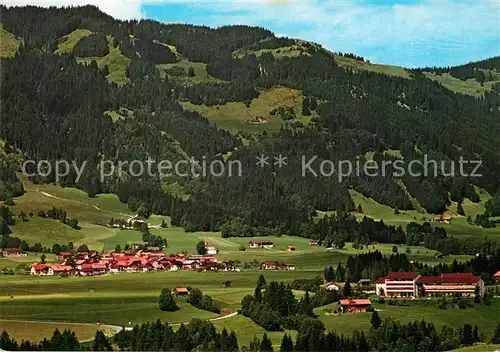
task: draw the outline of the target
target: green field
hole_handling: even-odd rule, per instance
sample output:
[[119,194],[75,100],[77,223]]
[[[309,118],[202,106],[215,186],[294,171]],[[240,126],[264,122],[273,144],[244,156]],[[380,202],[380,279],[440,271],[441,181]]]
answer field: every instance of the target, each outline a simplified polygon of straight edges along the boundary
[[[103,57],[93,57],[77,58],[77,62],[88,65],[93,61],[95,61],[100,69],[107,65],[108,67],[109,73],[106,77],[109,82],[113,82],[119,84],[125,84],[130,82],[130,79],[126,75],[126,70],[132,60],[122,54],[119,47],[115,47],[114,45],[112,36],[107,36],[109,49],[109,53]],[[63,37],[60,41],[57,48],[54,52],[56,54],[71,54],[78,41],[87,36],[92,35],[91,31],[84,29],[78,29]]]
[[243,49],[239,49],[233,52],[233,57],[238,58],[243,58],[244,56],[253,54],[258,57],[266,53],[270,53],[276,58],[284,58],[297,57],[302,55],[306,55],[311,56],[307,52],[307,48],[298,43],[294,45],[281,47],[274,49],[247,50]]
[[[115,236],[117,229],[107,228],[100,225],[103,221],[109,220],[111,217],[127,219],[134,215],[128,208],[126,204],[120,203],[116,195],[104,194],[100,195],[95,198],[90,198],[82,191],[72,188],[64,188],[50,184],[42,185],[35,185],[28,182],[24,182],[26,193],[22,196],[15,199],[16,205],[11,207],[12,211],[17,215],[23,210],[26,214],[33,213],[33,217],[26,222],[17,221],[12,227],[13,235],[25,240],[32,245],[38,242],[46,246],[51,246],[55,243],[67,243],[71,241],[76,245],[85,243],[92,248],[101,249],[103,245],[101,241],[106,238]],[[41,210],[47,210],[53,207],[65,208],[69,217],[76,217],[79,221],[80,230],[76,230],[55,220],[37,217],[37,213]]]
[[[202,83],[219,83],[224,81],[215,78],[209,75],[206,70],[206,64],[199,62],[194,62],[187,60],[182,60],[176,63],[166,64],[162,64],[156,65],[162,78],[168,75],[169,79],[178,80],[182,82],[191,84]],[[180,67],[185,71],[185,75],[181,76],[172,76],[167,74],[167,70],[171,69],[174,67]],[[188,77],[188,71],[191,66],[196,74],[192,77]]]
[[130,80],[126,75],[126,71],[131,61],[131,59],[123,55],[119,47],[115,47],[111,36],[107,36],[108,40],[109,52],[106,56],[102,57],[93,57],[77,58],[77,62],[88,65],[95,60],[99,68],[103,68],[104,66],[108,66],[109,73],[106,77],[109,82],[113,82],[119,84],[125,84],[130,82]]
[[483,87],[477,80],[473,78],[463,81],[450,75],[449,73],[438,74],[427,72],[424,73],[427,78],[434,80],[438,82],[442,85],[450,90],[454,91],[458,93],[471,95],[474,96],[483,96],[485,92],[491,91],[492,86],[496,83],[500,82],[500,73],[494,71],[494,75],[493,80],[484,82]]
[[355,71],[360,71],[364,70],[378,73],[410,79],[411,77],[409,73],[403,67],[379,64],[375,64],[346,57],[338,55],[335,55],[335,60],[339,66],[351,69]]
[[3,28],[0,23],[0,58],[7,58],[15,56],[20,44],[19,40],[15,38],[15,36],[10,33]]
[[56,54],[71,54],[77,43],[83,38],[88,36],[92,34],[92,32],[86,29],[77,29],[72,32],[61,39],[57,47],[57,49],[53,52]]
[[[32,342],[38,342],[46,338],[50,338],[57,327],[61,332],[66,329],[70,329],[76,333],[77,338],[81,341],[89,340],[94,338],[96,331],[100,329],[97,325],[93,324],[63,323],[50,323],[30,321],[14,321],[0,320],[0,332],[4,330],[8,332],[9,335],[19,342],[23,340],[28,340]],[[106,334],[110,334],[110,331],[103,330]]]
[[[449,308],[445,310],[439,309],[437,305],[431,306],[416,305],[406,306],[390,306],[386,304],[373,303],[373,307],[378,310],[381,318],[389,317],[401,323],[424,320],[434,323],[439,332],[443,325],[448,325],[458,330],[465,324],[477,325],[479,330],[487,339],[491,338],[494,328],[499,321],[500,311],[500,299],[495,299],[490,306],[481,305],[477,305],[473,308],[460,309],[458,308]],[[343,315],[329,315],[326,313],[336,308],[336,303],[316,310],[320,318],[329,329],[346,334],[350,334],[354,329],[363,330],[369,330],[371,313],[341,314]]]
[[[3,319],[22,319],[79,322],[100,322],[118,325],[131,323],[135,324],[153,320],[158,318],[173,323],[189,321],[192,317],[207,318],[217,317],[217,314],[197,309],[179,299],[180,310],[176,312],[164,312],[159,310],[157,300],[161,288],[189,287],[197,287],[220,303],[224,315],[239,308],[242,296],[253,293],[260,271],[237,272],[201,273],[189,271],[179,272],[136,273],[100,276],[100,277],[81,278],[0,276],[0,301]],[[295,272],[268,272],[265,277],[269,280],[281,280],[289,282],[299,277],[312,277],[315,273]],[[232,288],[223,288],[221,283],[226,280],[232,280]]]
[[229,331],[233,330],[237,335],[239,345],[247,345],[256,335],[260,340],[265,333],[267,334],[276,350],[278,350],[285,332],[291,335],[294,340],[296,339],[297,332],[293,330],[286,330],[282,332],[269,332],[260,326],[254,323],[250,318],[240,315],[227,319],[212,322],[216,328],[221,330],[224,328]]
[[[232,132],[244,131],[249,132],[260,132],[264,130],[273,131],[279,130],[284,121],[277,115],[269,115],[270,110],[283,106],[293,107],[295,113],[296,119],[289,122],[299,121],[305,124],[309,123],[312,117],[316,116],[316,112],[313,111],[311,116],[302,116],[302,106],[303,96],[300,91],[293,89],[281,87],[275,87],[267,90],[262,91],[258,97],[252,100],[249,108],[242,102],[229,102],[225,104],[217,106],[194,105],[189,102],[185,102],[181,103],[186,110],[191,110],[196,111],[216,123],[218,127],[226,129]],[[255,119],[262,116],[268,123],[256,124],[250,124],[246,121]]]
[[[41,278],[4,276],[0,278],[0,301],[3,319],[98,323],[128,326],[158,319],[174,324],[188,321],[192,318],[210,319],[217,318],[217,314],[197,309],[186,303],[182,297],[177,299],[180,310],[176,312],[164,312],[159,310],[157,300],[161,288],[188,287],[197,287],[220,303],[223,315],[236,311],[240,306],[242,297],[253,292],[260,271],[236,272],[202,273],[183,271],[142,274],[134,273],[85,278],[68,278],[46,277]],[[402,323],[423,319],[434,322],[439,330],[442,325],[448,325],[458,329],[466,323],[477,325],[486,338],[490,338],[494,326],[500,314],[500,300],[495,298],[490,306],[477,305],[473,308],[440,310],[436,305],[418,304],[412,301],[410,306],[390,306],[386,304],[373,303],[381,317],[390,317]],[[346,314],[339,316],[327,314],[337,306],[333,304],[315,310],[328,329],[349,335],[353,329],[370,330],[370,313]],[[216,327],[222,329],[235,330],[241,344],[246,344],[254,335],[261,336],[265,331],[247,318],[239,315],[225,319],[213,321]],[[265,272],[266,280],[278,280],[288,282],[297,278],[312,277],[315,272]],[[283,332],[269,333],[274,345],[280,344]],[[231,288],[222,288],[220,283],[226,280],[232,280]]]

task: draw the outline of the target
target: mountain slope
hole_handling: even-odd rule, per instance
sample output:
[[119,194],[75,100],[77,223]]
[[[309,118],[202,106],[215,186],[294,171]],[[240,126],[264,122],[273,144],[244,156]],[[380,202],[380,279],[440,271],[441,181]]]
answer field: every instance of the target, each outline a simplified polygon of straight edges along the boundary
[[[430,214],[442,214],[454,202],[481,201],[473,185],[479,186],[492,193],[500,186],[500,121],[498,94],[482,99],[454,93],[424,76],[421,72],[370,64],[353,55],[332,54],[316,44],[278,37],[264,28],[241,26],[213,28],[185,25],[167,25],[152,21],[118,21],[89,6],[75,8],[1,8],[3,27],[24,43],[15,57],[3,61],[0,136],[10,148],[21,150],[26,158],[54,161],[62,159],[88,163],[80,179],[73,171],[58,181],[63,185],[80,187],[91,196],[109,192],[114,193],[134,211],[142,205],[153,213],[172,216],[172,223],[193,230],[218,230],[225,225],[249,230],[253,234],[296,234],[313,225],[315,211],[354,211],[356,206],[348,189],[353,189],[378,202],[400,210],[413,210],[416,204]],[[327,177],[301,176],[301,160],[316,157],[314,167],[317,171],[321,162],[356,161],[369,154],[375,162],[402,160],[406,163],[427,156],[449,163],[463,159],[483,159],[481,178],[433,176],[375,177],[354,174],[339,180],[338,172]],[[101,179],[99,165],[103,160],[126,161],[168,160],[174,163],[191,157],[211,163],[241,162],[243,173],[237,177],[220,177],[212,175],[161,178],[157,175],[133,176],[135,170],[123,168],[121,173]],[[256,155],[287,156],[287,167],[255,168]],[[177,184],[183,190],[182,197],[164,191],[166,184]],[[31,178],[36,182],[56,182],[55,174]],[[283,98],[273,99],[282,91],[293,92],[290,104]],[[116,111],[129,111],[131,118],[121,118]]]

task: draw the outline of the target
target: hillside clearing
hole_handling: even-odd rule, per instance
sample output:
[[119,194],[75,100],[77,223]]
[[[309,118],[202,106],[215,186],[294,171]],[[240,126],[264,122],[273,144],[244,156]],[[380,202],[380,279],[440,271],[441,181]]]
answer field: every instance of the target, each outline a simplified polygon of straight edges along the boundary
[[[500,228],[484,228],[467,222],[467,216],[475,217],[476,214],[485,212],[484,204],[491,198],[490,194],[484,190],[476,187],[476,191],[480,196],[482,200],[478,203],[474,203],[467,199],[464,200],[463,205],[466,216],[460,216],[456,213],[457,203],[452,202],[445,214],[453,216],[453,219],[450,224],[438,224],[445,229],[450,236],[461,236],[466,237],[470,236],[493,237],[500,238]],[[405,227],[408,223],[413,221],[419,223],[427,222],[435,223],[435,218],[439,216],[435,214],[422,213],[416,210],[400,210],[399,214],[394,214],[394,209],[388,206],[378,203],[374,199],[365,197],[360,193],[351,189],[349,192],[356,206],[361,205],[363,213],[352,212],[358,219],[367,216],[377,220],[383,219],[386,224],[399,225]],[[319,216],[323,216],[328,213],[321,212]]]
[[93,339],[96,332],[101,329],[97,325],[93,324],[68,323],[45,322],[10,320],[0,320],[0,331],[6,330],[10,336],[18,341],[29,340],[32,342],[38,342],[46,338],[50,339],[55,329],[57,329],[61,332],[66,329],[70,329],[74,331],[80,341],[83,341]]
[[20,42],[14,35],[7,31],[0,25],[0,58],[10,58],[15,56],[20,46]]
[[494,84],[500,82],[500,73],[496,73],[493,81],[488,81],[484,82],[483,87],[477,80],[473,78],[463,81],[450,75],[449,73],[437,74],[429,72],[424,72],[425,76],[430,79],[438,82],[445,87],[453,91],[458,93],[470,95],[478,97],[484,95],[484,93],[490,91]]
[[[166,77],[167,75],[169,79],[177,80],[185,83],[193,84],[200,83],[220,83],[225,81],[223,81],[215,78],[208,74],[205,63],[188,61],[189,60],[183,60],[175,63],[165,64],[161,64],[155,65],[159,71],[161,79]],[[195,74],[192,78],[188,76],[188,71],[191,67],[193,68]],[[173,75],[172,72],[175,71],[175,68],[178,68],[179,75]],[[169,75],[169,71],[171,72]]]
[[109,73],[106,77],[109,82],[113,82],[119,84],[125,84],[130,83],[130,79],[126,75],[126,71],[129,65],[130,65],[131,59],[123,55],[120,50],[119,46],[115,47],[113,41],[113,37],[108,35],[107,38],[108,40],[109,52],[106,56],[102,57],[93,57],[77,58],[77,62],[83,64],[89,65],[92,61],[96,61],[98,67],[102,69],[104,66],[108,66]]
[[[223,105],[215,106],[196,105],[189,102],[182,102],[184,109],[189,110],[196,111],[205,116],[218,125],[218,127],[223,128],[235,133],[239,131],[254,132],[260,132],[264,130],[271,131],[276,131],[286,122],[298,121],[308,125],[312,117],[317,116],[314,110],[311,116],[302,116],[302,102],[304,97],[299,90],[281,87],[275,87],[270,89],[262,91],[258,97],[252,100],[249,108],[242,102],[229,102]],[[282,106],[292,107],[296,117],[294,120],[285,121],[277,115],[271,115],[269,111]],[[251,124],[246,122],[255,120],[259,117],[264,118],[266,122],[258,124]]]
[[364,61],[362,61],[351,58],[338,55],[335,55],[335,60],[339,66],[346,68],[352,69],[356,71],[361,70],[369,71],[378,73],[410,79],[411,75],[403,67],[387,65],[379,64],[375,64]]
[[61,39],[58,45],[56,51],[55,49],[54,54],[71,54],[74,48],[79,41],[83,38],[88,36],[94,33],[86,29],[77,29],[72,32]]

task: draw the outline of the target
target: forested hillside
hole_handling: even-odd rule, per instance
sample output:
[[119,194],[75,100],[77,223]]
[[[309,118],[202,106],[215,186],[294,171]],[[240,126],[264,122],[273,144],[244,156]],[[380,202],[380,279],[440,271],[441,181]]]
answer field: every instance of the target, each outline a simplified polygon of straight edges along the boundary
[[[20,46],[12,45],[2,61],[1,82],[0,138],[5,142],[5,159],[22,158],[55,162],[60,159],[88,163],[80,179],[73,171],[59,181],[62,185],[79,187],[92,196],[107,192],[115,193],[135,211],[141,204],[156,214],[171,215],[173,224],[191,230],[217,230],[233,226],[241,232],[247,227],[254,234],[299,234],[311,226],[317,211],[353,211],[355,207],[349,188],[398,210],[411,210],[417,205],[432,214],[442,214],[452,202],[480,201],[473,184],[495,195],[500,185],[500,101],[498,83],[484,95],[474,96],[459,94],[426,77],[423,69],[399,75],[387,75],[345,64],[345,59],[360,60],[355,55],[339,57],[314,44],[287,38],[277,38],[271,31],[259,27],[231,26],[214,29],[200,26],[163,24],[155,21],[118,21],[90,6],[72,8],[2,7],[1,25]],[[375,161],[402,159],[406,163],[427,157],[442,161],[483,160],[480,178],[434,176],[404,177],[353,175],[337,183],[337,177],[301,176],[301,159],[316,156],[316,169],[322,160],[364,160],[369,153]],[[192,157],[198,160],[241,161],[244,171],[241,177],[172,177],[167,180],[151,176],[134,177],[127,173],[100,180],[98,164],[103,160],[187,160]],[[292,107],[269,105],[269,116],[248,116],[248,123],[261,123],[251,131],[228,132],[197,112],[184,110],[182,103],[216,110],[226,103],[240,102],[248,106],[263,93],[278,86],[301,92],[301,119],[297,118]],[[499,58],[450,70],[450,74],[466,80],[472,75],[482,84],[500,76]],[[20,186],[11,166],[0,174],[0,200],[20,195]],[[281,154],[288,158],[286,167],[256,168],[255,157],[262,154],[272,157]],[[179,182],[189,197],[181,199],[165,190],[166,181]],[[281,129],[268,129],[266,122],[272,116],[281,116]],[[55,182],[54,174],[43,177],[31,177],[33,182]]]

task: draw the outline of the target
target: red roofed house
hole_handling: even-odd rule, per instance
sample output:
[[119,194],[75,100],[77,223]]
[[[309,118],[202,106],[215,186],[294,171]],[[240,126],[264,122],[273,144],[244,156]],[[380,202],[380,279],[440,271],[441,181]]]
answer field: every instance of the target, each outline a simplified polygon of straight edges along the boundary
[[264,270],[276,270],[278,266],[278,264],[274,261],[266,261],[261,264],[261,269]]
[[416,282],[420,275],[418,272],[391,272],[384,277],[380,278],[376,281],[376,291],[377,295],[392,297],[415,297],[417,294],[417,289]]
[[252,248],[273,248],[273,241],[269,240],[255,240],[249,242],[249,247]]
[[485,289],[484,281],[480,277],[476,276],[471,273],[444,273],[439,276],[423,276],[418,279],[417,282],[418,295],[422,297],[427,296],[458,295],[465,296],[473,296],[477,293],[482,296],[484,295]]
[[74,270],[72,266],[64,265],[51,265],[51,269],[52,269],[54,275],[71,274]]
[[43,264],[33,264],[31,268],[30,273],[31,275],[46,276],[51,276],[54,274],[53,271],[49,265]]
[[361,312],[365,312],[367,308],[371,306],[371,301],[368,299],[344,299],[339,301],[340,309],[345,313],[347,312],[352,313]]
[[189,293],[188,289],[183,287],[178,287],[180,288],[175,288],[175,294],[178,296],[185,296],[189,294]]
[[494,279],[495,281],[500,282],[500,271],[499,271],[495,274],[494,275]]
[[288,245],[288,251],[295,251],[296,250],[296,246],[294,245]]
[[5,256],[27,256],[27,253],[23,253],[23,251],[19,248],[5,248],[2,250],[0,250],[3,254]]

